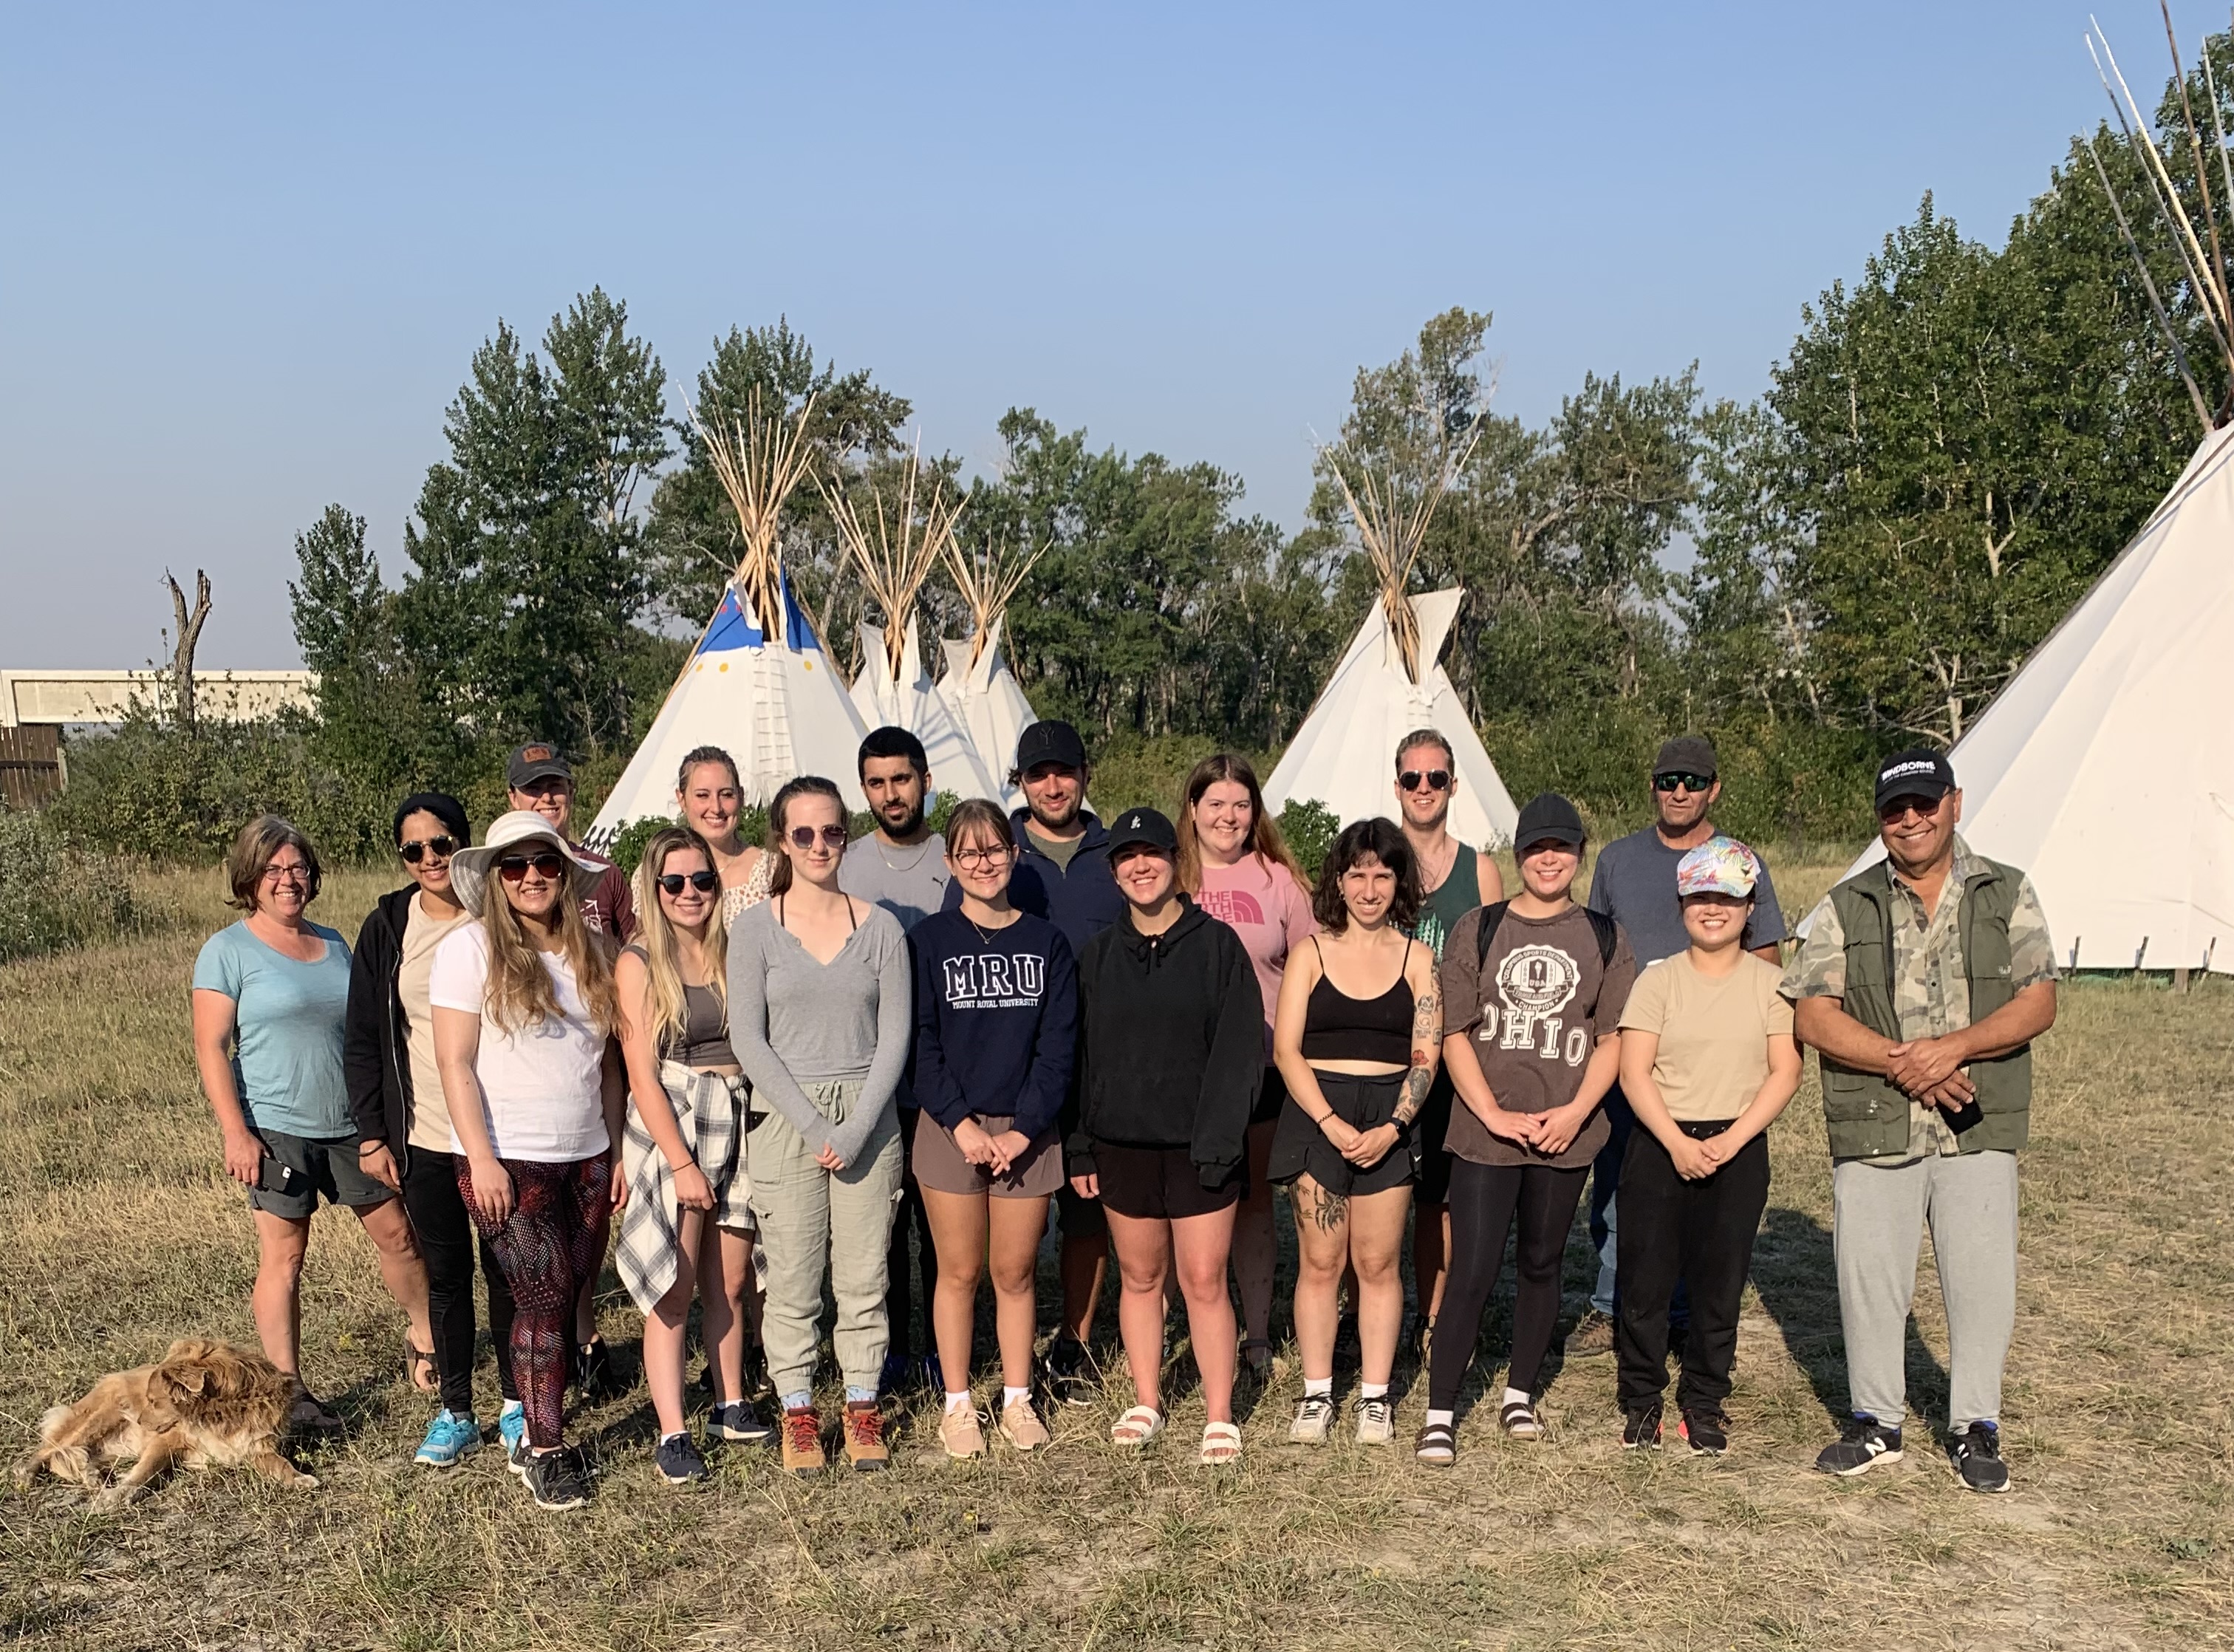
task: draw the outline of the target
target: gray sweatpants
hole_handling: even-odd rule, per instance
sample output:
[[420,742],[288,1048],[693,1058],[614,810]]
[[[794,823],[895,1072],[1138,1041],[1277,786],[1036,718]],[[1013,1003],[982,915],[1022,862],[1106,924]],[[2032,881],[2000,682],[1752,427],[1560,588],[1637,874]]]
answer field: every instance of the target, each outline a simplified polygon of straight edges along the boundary
[[1954,1156],[1933,1155],[1889,1166],[1848,1159],[1833,1166],[1834,1245],[1852,1410],[1898,1427],[1905,1416],[1904,1341],[1924,1224],[1930,1224],[1949,1329],[1950,1377],[1950,1425],[1957,1433],[1975,1420],[1999,1421],[2002,1369],[2015,1322],[2018,1185],[2016,1155],[2008,1152],[1983,1152]]
[[[859,1157],[841,1172],[825,1171],[792,1125],[773,1109],[748,1133],[747,1155],[751,1206],[768,1263],[762,1334],[772,1383],[787,1402],[812,1389],[826,1272],[836,1303],[835,1349],[848,1390],[874,1395],[890,1339],[885,1309],[889,1233],[902,1179],[902,1148],[896,1113],[887,1101],[885,1120],[872,1131]],[[807,1097],[833,1121],[842,1120],[859,1094],[858,1081],[804,1084]]]

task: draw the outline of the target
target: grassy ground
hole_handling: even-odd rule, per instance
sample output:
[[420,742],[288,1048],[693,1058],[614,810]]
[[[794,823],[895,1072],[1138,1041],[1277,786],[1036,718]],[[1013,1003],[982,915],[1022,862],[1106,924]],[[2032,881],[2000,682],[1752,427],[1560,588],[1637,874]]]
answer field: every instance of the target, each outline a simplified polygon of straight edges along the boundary
[[[1964,1497],[1934,1451],[1852,1484],[1805,1472],[1845,1403],[1822,1133],[1812,1082],[1773,1137],[1775,1180],[1741,1333],[1733,1454],[1717,1463],[1620,1452],[1610,1360],[1576,1361],[1551,1380],[1547,1444],[1504,1444],[1485,1414],[1463,1421],[1459,1467],[1437,1475],[1396,1451],[1286,1446],[1287,1386],[1248,1415],[1245,1466],[1212,1475],[1190,1466],[1200,1401],[1181,1394],[1168,1449],[1121,1461],[1102,1443],[1119,1401],[1061,1416],[1048,1454],[955,1467],[931,1457],[933,1415],[911,1417],[892,1474],[796,1485],[757,1458],[731,1458],[708,1493],[678,1495],[652,1479],[641,1392],[581,1420],[605,1462],[598,1499],[577,1516],[539,1516],[491,1453],[439,1479],[408,1462],[428,1409],[397,1373],[399,1333],[363,1240],[346,1216],[320,1216],[307,1286],[306,1369],[352,1422],[347,1442],[309,1453],[324,1489],[304,1497],[232,1476],[190,1476],[121,1515],[95,1517],[64,1489],[0,1493],[0,1639],[51,1648],[941,1647],[2172,1647],[2234,1641],[2234,1255],[2227,1211],[2234,993],[2214,982],[2188,995],[2122,983],[2076,985],[2042,1056],[2033,1148],[2026,1159],[2020,1317],[2007,1394],[2013,1496]],[[185,986],[215,880],[203,876],[167,891],[193,926],[0,969],[0,1250],[14,1264],[0,1304],[0,1453],[27,1445],[42,1408],[194,1331],[250,1342],[251,1230],[193,1087]],[[1915,1404],[1943,1407],[1945,1338],[1927,1263],[1910,1358]],[[331,882],[321,913],[350,932],[379,884],[357,873]],[[1828,884],[1831,869],[1780,869],[1795,906]],[[1496,1380],[1507,1326],[1500,1306],[1485,1335],[1480,1375]],[[625,1348],[640,1322],[615,1289],[604,1326]],[[1590,1276],[1579,1235],[1568,1260],[1571,1313]],[[1399,1412],[1407,1440],[1424,1401],[1412,1383]]]

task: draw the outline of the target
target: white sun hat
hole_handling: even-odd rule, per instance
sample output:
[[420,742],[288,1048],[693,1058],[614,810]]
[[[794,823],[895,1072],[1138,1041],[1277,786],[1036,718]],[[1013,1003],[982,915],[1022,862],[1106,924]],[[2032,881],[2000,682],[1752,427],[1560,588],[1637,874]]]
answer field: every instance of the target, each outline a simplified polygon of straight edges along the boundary
[[482,844],[458,850],[451,859],[451,880],[454,891],[467,911],[478,917],[481,914],[490,870],[505,852],[527,843],[548,843],[567,860],[566,892],[571,894],[606,870],[604,862],[594,860],[568,845],[544,815],[532,810],[515,810],[501,815],[491,825]]

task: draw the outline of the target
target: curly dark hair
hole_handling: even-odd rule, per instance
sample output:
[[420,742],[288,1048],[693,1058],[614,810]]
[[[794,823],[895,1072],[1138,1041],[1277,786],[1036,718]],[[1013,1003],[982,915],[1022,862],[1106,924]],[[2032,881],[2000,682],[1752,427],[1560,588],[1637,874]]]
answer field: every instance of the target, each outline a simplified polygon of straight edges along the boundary
[[1347,872],[1365,860],[1375,860],[1395,875],[1396,887],[1388,920],[1396,928],[1408,931],[1417,919],[1423,901],[1415,857],[1408,840],[1395,825],[1384,818],[1376,817],[1351,823],[1340,833],[1326,856],[1312,899],[1313,913],[1324,930],[1338,934],[1346,930],[1350,917],[1342,891],[1342,881]]

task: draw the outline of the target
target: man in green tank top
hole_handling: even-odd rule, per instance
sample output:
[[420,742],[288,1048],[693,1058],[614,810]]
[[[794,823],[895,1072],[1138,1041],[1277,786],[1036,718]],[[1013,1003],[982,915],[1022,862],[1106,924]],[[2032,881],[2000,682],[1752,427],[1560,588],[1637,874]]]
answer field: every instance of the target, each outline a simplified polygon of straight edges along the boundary
[[[1447,832],[1447,818],[1458,780],[1453,748],[1440,731],[1427,727],[1406,735],[1396,749],[1395,787],[1402,832],[1416,859],[1424,901],[1412,933],[1440,959],[1448,937],[1466,913],[1504,898],[1501,874],[1491,853],[1461,843]],[[1440,1068],[1416,1122],[1421,1167],[1414,1213],[1414,1271],[1419,1316],[1414,1342],[1425,1360],[1444,1290],[1449,1248],[1448,1191],[1451,1159],[1444,1144],[1455,1092]]]

